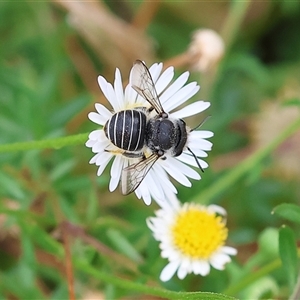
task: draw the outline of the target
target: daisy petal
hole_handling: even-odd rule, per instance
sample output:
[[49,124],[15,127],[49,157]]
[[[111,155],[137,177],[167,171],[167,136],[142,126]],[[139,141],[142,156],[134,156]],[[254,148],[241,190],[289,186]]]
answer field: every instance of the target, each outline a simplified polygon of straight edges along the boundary
[[138,199],[141,199],[142,195],[140,188],[140,186],[134,191]]
[[105,149],[105,148],[110,144],[106,141],[99,140],[95,142],[92,147],[92,152],[95,153],[103,152]]
[[101,164],[102,166],[103,162],[107,161],[109,158],[109,160],[114,156],[111,153],[107,152],[102,152],[98,153],[99,155],[97,157],[96,165],[100,166]]
[[202,101],[198,101],[188,105],[181,109],[171,114],[172,117],[175,118],[180,118],[180,119],[197,114],[203,111],[209,107],[211,103]]
[[155,174],[156,178],[159,178],[159,180],[162,186],[164,186],[173,193],[175,194],[177,193],[177,189],[175,187],[172,183],[167,176],[167,175],[164,169],[158,164],[154,165],[153,169],[152,169]]
[[[178,157],[176,157],[176,159],[181,161],[194,167],[199,168],[197,162],[196,162],[194,157],[190,155],[184,153]],[[198,158],[198,161],[201,167],[204,169],[208,167],[208,164],[204,161]]]
[[164,282],[165,282],[171,279],[172,276],[174,275],[180,264],[178,261],[174,261],[165,266],[160,275],[160,280]]
[[100,76],[98,78],[98,82],[101,89],[104,95],[110,103],[112,106],[115,112],[119,111],[120,110],[116,96],[113,88],[111,84],[106,81],[104,77]]
[[199,261],[198,271],[200,275],[205,276],[209,274],[210,270],[210,266],[208,262],[203,260],[201,261]]
[[227,254],[230,255],[235,255],[237,254],[237,250],[234,248],[227,246],[223,246],[221,250],[222,252]]
[[88,118],[95,123],[103,126],[107,121],[108,119],[105,117],[94,112],[92,112],[88,114]]
[[163,166],[167,173],[177,181],[183,185],[189,187],[191,186],[191,183],[184,174],[179,171],[178,170],[178,169],[171,165],[173,164],[169,163],[166,163],[168,162],[164,161],[164,165]]
[[218,205],[212,204],[207,207],[210,211],[211,210],[216,213],[221,214],[219,215],[225,216],[227,215],[226,210],[220,206]]
[[90,148],[94,147],[92,146],[97,142],[94,140],[89,140],[85,143],[86,147]]
[[[166,249],[164,250],[162,250],[161,255],[163,258],[168,258],[170,262],[174,261],[178,261],[181,258],[179,252],[175,250],[170,248],[170,244],[168,244],[167,246],[166,244]],[[162,227],[165,224],[161,224]],[[162,246],[161,248],[163,248]]]
[[96,103],[95,106],[96,109],[99,114],[105,118],[106,118],[106,120],[110,119],[112,115],[112,114],[106,107],[99,103]]
[[176,159],[172,158],[172,161],[171,161],[170,161],[169,166],[171,164],[173,168],[177,168],[182,173],[188,177],[194,179],[198,180],[200,179],[200,175],[196,171],[185,164]]
[[120,109],[121,111],[124,107],[124,97],[122,81],[121,75],[119,69],[117,68],[115,72],[114,90],[115,91],[116,101],[118,104],[119,111]]
[[189,76],[189,72],[185,72],[176,79],[164,92],[160,97],[160,100],[163,106],[166,101],[167,101],[182,88],[187,81]]
[[113,163],[111,168],[111,172],[110,173],[112,178],[120,178],[123,167],[123,159],[121,155],[117,155]]
[[158,79],[155,85],[158,96],[159,95],[161,94],[163,90],[167,89],[166,88],[169,84],[173,78],[174,76],[174,69],[173,67],[169,67],[164,71]]
[[[200,148],[196,147],[198,148],[194,147],[192,148],[190,144],[188,142],[188,146],[197,157],[207,157],[208,155],[207,153]],[[188,154],[187,155],[191,156],[191,152],[189,151],[184,151],[184,154]]]
[[109,190],[110,192],[114,191],[117,187],[119,183],[120,179],[119,181],[120,178],[114,177],[116,178],[111,178],[109,184]]
[[151,197],[149,189],[147,187],[143,181],[138,188],[135,191],[136,194],[139,199],[142,198],[143,198],[143,200],[146,205],[150,205],[151,203]]
[[190,138],[199,139],[209,138],[213,136],[214,135],[213,132],[205,130],[200,130],[196,131],[197,130],[190,132]]
[[100,155],[98,154],[95,155],[90,159],[89,164],[95,164],[98,156]]
[[163,67],[163,64],[161,63],[156,63],[152,65],[149,69],[149,71],[151,75],[153,81],[155,84],[158,79]]
[[[101,161],[101,165],[99,167],[97,172],[97,176],[100,176],[103,172],[110,160],[111,160],[112,156],[112,155],[109,156],[105,158],[105,159]],[[97,160],[98,162],[98,157]],[[97,162],[96,163],[97,165]]]
[[192,82],[185,86],[181,89],[172,97],[172,101],[169,101],[164,104],[164,108],[165,110],[170,112],[171,111],[177,107],[185,102],[193,96],[198,92],[200,87],[194,82]]
[[154,178],[153,177],[154,173],[150,171],[153,171],[151,170],[150,170],[143,182],[144,184],[143,186],[147,185],[147,187],[151,187],[151,190],[149,190],[153,198],[156,199],[160,200],[163,199],[164,194],[160,184],[157,184]]
[[185,265],[184,267],[182,263],[178,269],[177,274],[177,275],[180,280],[181,278],[181,280],[185,278],[188,272],[188,270],[186,266]]
[[95,130],[91,132],[88,137],[89,137],[90,140],[94,140],[97,141],[98,139],[102,139],[102,134],[103,130]]
[[[125,98],[127,106],[132,107],[135,102],[138,96],[137,92],[134,90],[130,84],[128,84],[125,88]],[[132,69],[130,72],[129,78],[131,78],[132,74]],[[124,104],[125,106],[125,103]]]
[[212,143],[209,141],[202,139],[197,141],[196,140],[192,140],[188,142],[189,147],[194,148],[200,148],[205,151],[207,151],[211,150],[212,146]]
[[218,253],[214,255],[210,258],[210,263],[215,269],[222,270],[224,269],[224,265],[232,260],[231,259],[227,254],[219,253]]

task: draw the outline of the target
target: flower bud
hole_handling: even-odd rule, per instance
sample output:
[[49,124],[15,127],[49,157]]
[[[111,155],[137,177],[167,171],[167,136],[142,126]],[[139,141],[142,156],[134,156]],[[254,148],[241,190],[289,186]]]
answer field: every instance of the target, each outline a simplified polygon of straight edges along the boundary
[[188,52],[191,57],[193,64],[193,68],[201,72],[205,72],[212,68],[217,64],[224,54],[225,46],[223,41],[219,34],[214,31],[210,29],[201,29],[194,32],[192,41],[188,50]]

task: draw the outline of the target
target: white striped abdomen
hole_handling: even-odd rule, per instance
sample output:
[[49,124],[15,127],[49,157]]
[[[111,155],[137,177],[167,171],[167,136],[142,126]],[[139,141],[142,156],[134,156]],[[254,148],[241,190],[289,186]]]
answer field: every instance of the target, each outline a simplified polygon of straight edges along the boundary
[[121,149],[128,151],[137,151],[142,149],[144,145],[145,134],[146,124],[146,115],[142,111],[136,110],[124,110],[114,114],[107,122],[104,127],[104,131],[107,138],[116,146]]

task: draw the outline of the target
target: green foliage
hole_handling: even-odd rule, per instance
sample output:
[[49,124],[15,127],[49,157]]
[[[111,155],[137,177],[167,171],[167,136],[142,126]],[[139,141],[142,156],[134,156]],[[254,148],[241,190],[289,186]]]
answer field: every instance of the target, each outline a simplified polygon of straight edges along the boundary
[[[228,243],[238,249],[238,256],[222,270],[212,270],[206,278],[190,274],[182,281],[175,276],[168,282],[159,282],[159,275],[167,262],[160,254],[160,250],[145,223],[146,218],[153,215],[158,205],[146,206],[133,195],[124,197],[118,191],[108,192],[109,169],[98,179],[95,166],[87,164],[93,153],[84,146],[89,132],[96,127],[85,117],[93,108],[93,101],[101,102],[101,91],[93,88],[99,73],[110,78],[115,66],[111,66],[99,56],[100,51],[87,42],[83,33],[76,29],[76,20],[60,6],[50,1],[30,2],[5,1],[0,3],[0,264],[0,299],[67,299],[69,295],[65,266],[67,258],[62,226],[68,228],[76,298],[83,299],[87,291],[99,291],[109,299],[145,299],[150,295],[167,299],[266,299],[286,299],[298,290],[296,279],[299,272],[299,227],[300,219],[299,196],[299,176],[290,169],[286,178],[277,162],[293,156],[285,150],[294,146],[289,137],[299,133],[299,117],[280,132],[275,124],[261,123],[260,132],[255,132],[252,126],[258,115],[268,120],[264,106],[266,102],[277,103],[283,111],[286,107],[299,109],[299,91],[300,41],[299,34],[300,6],[297,1],[273,1],[249,12],[244,23],[245,16],[237,0],[232,6],[224,2],[193,2],[183,3],[164,0],[146,30],[146,34],[153,39],[157,61],[167,60],[188,50],[191,33],[199,27],[213,28],[227,36],[228,49],[216,72],[201,74],[191,71],[191,79],[199,82],[201,90],[196,97],[210,101],[209,118],[201,128],[214,131],[213,148],[207,159],[210,166],[191,189],[177,185],[181,201],[192,201],[205,204],[216,203],[226,208],[229,231]],[[130,20],[138,10],[143,1],[124,2]],[[258,149],[254,136],[261,132],[269,143]],[[122,15],[117,6],[107,1],[114,16]],[[175,72],[186,71],[186,65]],[[215,14],[208,14],[212,6]],[[289,224],[282,227],[282,219]],[[233,29],[224,33],[224,27]],[[297,156],[294,164],[300,164]],[[283,143],[282,148],[275,151]]]
[[292,290],[296,282],[297,272],[298,272],[297,253],[297,248],[296,241],[293,230],[287,226],[284,226],[280,229],[279,234],[279,251],[282,262],[283,268],[288,278],[288,281]]
[[274,208],[273,213],[285,219],[295,223],[300,223],[300,208],[298,205],[287,203],[282,203]]

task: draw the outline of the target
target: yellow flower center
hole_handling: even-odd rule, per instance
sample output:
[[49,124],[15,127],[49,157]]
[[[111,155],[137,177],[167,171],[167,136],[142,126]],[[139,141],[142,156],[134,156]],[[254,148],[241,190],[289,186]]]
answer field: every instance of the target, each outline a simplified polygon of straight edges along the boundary
[[220,246],[224,245],[227,238],[228,232],[222,217],[215,214],[204,209],[193,207],[179,213],[172,228],[173,237],[173,241],[178,250],[187,256],[198,259],[208,259]]

